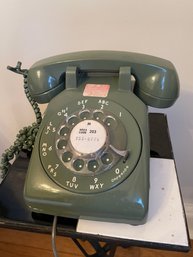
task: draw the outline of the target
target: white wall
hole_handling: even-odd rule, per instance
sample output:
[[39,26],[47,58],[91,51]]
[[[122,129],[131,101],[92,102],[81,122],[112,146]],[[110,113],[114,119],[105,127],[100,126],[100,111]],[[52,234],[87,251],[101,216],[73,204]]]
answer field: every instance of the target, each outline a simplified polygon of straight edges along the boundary
[[23,61],[23,68],[28,68],[37,60],[50,56],[73,51],[99,49],[120,50],[150,54],[167,59],[173,62],[177,69],[181,84],[181,92],[180,97],[174,106],[163,111],[168,114],[169,125],[180,182],[190,224],[193,227],[193,129],[193,90],[192,86],[193,62],[193,0],[148,0],[144,1],[134,0],[66,0],[35,0],[31,1],[21,0],[0,0],[0,31],[1,35],[0,46],[0,118],[1,122],[0,131],[0,154],[12,143],[18,130],[25,125],[31,124],[34,120],[34,115],[24,95],[22,85],[22,77],[6,70],[7,65],[15,65],[18,60]]

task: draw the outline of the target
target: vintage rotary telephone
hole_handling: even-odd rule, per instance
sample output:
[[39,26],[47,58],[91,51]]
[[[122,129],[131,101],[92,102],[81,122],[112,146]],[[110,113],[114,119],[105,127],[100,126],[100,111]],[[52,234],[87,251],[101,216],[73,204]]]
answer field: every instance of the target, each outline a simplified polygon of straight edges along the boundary
[[[151,56],[133,53],[109,51],[89,51],[61,55],[45,59],[36,63],[29,69],[27,79],[28,87],[33,99],[39,103],[49,103],[44,117],[39,128],[29,166],[25,183],[24,196],[27,205],[35,212],[67,217],[122,222],[133,224],[141,224],[145,222],[148,209],[149,181],[149,161],[150,155],[147,105],[160,108],[169,107],[174,103],[179,94],[178,78],[174,66],[168,61]],[[135,78],[135,86],[132,85],[131,75]]]

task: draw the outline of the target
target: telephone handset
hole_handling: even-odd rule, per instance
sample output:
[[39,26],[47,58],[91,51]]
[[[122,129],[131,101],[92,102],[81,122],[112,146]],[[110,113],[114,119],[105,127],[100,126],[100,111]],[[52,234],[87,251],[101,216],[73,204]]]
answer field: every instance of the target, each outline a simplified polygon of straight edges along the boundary
[[[174,67],[169,61],[146,55],[133,53],[110,51],[87,51],[85,52],[71,53],[45,59],[34,64],[28,71],[28,84],[32,97],[39,103],[49,103],[37,135],[26,178],[24,196],[29,207],[36,212],[75,218],[82,218],[98,220],[104,220],[134,224],[143,224],[147,218],[149,190],[149,161],[150,155],[147,105],[162,108],[171,106],[177,98],[179,93],[179,86],[178,77]],[[133,86],[131,75],[136,80]]]

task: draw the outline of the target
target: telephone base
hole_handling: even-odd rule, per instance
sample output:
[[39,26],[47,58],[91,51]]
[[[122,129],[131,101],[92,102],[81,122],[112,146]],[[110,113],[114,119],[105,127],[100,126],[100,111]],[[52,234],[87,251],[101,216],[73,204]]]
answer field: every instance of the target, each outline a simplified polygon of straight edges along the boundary
[[[45,182],[40,188],[39,181],[45,181],[46,174],[42,173],[34,174],[34,178],[38,176],[38,180],[28,180],[29,184],[24,190],[24,197],[27,204],[31,211],[39,213],[44,213],[56,216],[66,217],[78,219],[80,218],[99,221],[103,221],[121,223],[125,223],[133,225],[140,225],[145,223],[146,221],[148,211],[149,183],[149,173],[147,172],[148,168],[147,162],[145,162],[147,167],[142,160],[138,164],[134,172],[130,175],[130,179],[127,179],[119,185],[112,189],[107,191],[92,195],[80,194],[75,198],[75,195],[53,183],[51,185],[53,191],[48,192],[49,182],[50,182],[47,177],[47,185]],[[57,192],[57,201],[54,201],[54,191]]]

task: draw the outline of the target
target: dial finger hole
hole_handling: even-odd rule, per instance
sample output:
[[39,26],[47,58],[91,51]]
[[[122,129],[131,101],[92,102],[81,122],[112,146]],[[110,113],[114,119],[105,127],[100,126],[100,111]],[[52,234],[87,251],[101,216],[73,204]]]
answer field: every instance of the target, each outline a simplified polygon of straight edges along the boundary
[[91,115],[90,112],[91,111],[86,110],[84,111],[82,111],[79,115],[80,118],[84,120],[89,119]]
[[65,148],[67,145],[67,141],[63,139],[60,139],[57,143],[57,148],[60,150],[66,149]]
[[68,123],[69,125],[74,126],[78,123],[79,119],[78,120],[77,116],[72,116],[74,117],[69,118]]
[[71,152],[68,151],[66,152],[62,155],[62,160],[65,162],[70,162],[72,158],[72,156],[73,156]]
[[84,166],[84,160],[80,159],[78,159],[74,161],[73,166],[76,171],[80,171]]
[[61,128],[59,132],[59,135],[62,136],[67,136],[69,133],[70,129],[67,127],[65,126]]
[[90,160],[88,163],[88,170],[94,172],[98,169],[99,165],[97,161],[95,160]]
[[102,121],[104,119],[104,115],[103,112],[99,111],[95,111],[93,114],[93,118],[98,121]]
[[116,128],[117,124],[117,122],[115,118],[111,116],[110,116],[106,117],[106,119],[104,121],[104,122],[109,128],[114,129]]
[[104,153],[101,158],[102,163],[106,165],[110,165],[108,164],[112,163],[113,159],[113,156],[109,153]]

